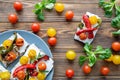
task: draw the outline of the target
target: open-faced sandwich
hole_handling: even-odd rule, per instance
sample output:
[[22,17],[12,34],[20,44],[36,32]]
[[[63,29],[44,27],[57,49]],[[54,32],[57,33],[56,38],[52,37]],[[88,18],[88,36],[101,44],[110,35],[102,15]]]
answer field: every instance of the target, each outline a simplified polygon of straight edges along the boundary
[[0,80],[10,80],[10,72],[2,66],[0,64]]
[[11,73],[11,79],[14,80],[45,80],[46,77],[52,69],[53,67],[53,63],[54,63],[52,59],[48,56],[41,50],[37,47],[36,46],[35,44],[31,44],[26,51],[24,55],[20,58],[18,63],[12,68]]
[[19,57],[24,54],[28,46],[28,44],[24,39],[24,38],[19,35],[21,34],[19,34],[15,32],[16,33],[12,33],[14,34],[10,36],[12,37],[7,38],[9,39],[4,40],[2,44],[0,46],[0,60],[3,64],[5,67],[9,67],[7,66],[12,63],[14,61]]
[[74,39],[84,43],[89,43],[90,44],[93,40],[94,39],[99,27],[100,27],[101,22],[102,22],[101,18],[96,15],[89,12],[85,12],[87,13],[83,15],[82,18],[82,19],[78,27],[77,26],[77,31],[74,37]]

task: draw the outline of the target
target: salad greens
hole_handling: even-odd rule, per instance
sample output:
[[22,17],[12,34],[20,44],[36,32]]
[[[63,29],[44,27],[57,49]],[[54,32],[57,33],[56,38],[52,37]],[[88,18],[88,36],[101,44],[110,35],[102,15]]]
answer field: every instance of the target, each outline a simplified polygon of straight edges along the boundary
[[110,49],[109,48],[105,49],[104,50],[102,46],[97,46],[95,50],[93,50],[93,46],[88,44],[87,42],[84,47],[84,50],[86,54],[86,56],[83,56],[83,55],[79,57],[79,64],[82,65],[87,59],[89,63],[87,64],[91,67],[95,64],[97,60],[101,60],[108,59],[111,55],[112,53]]
[[[105,16],[108,17],[112,17],[113,14],[115,14],[115,18],[113,19],[112,19],[111,23],[112,27],[118,29],[118,31],[114,32],[113,31],[113,35],[119,35],[120,33],[119,31],[120,27],[120,0],[111,0],[107,1],[103,0],[99,0],[99,5],[103,8],[105,12]],[[114,12],[116,13],[113,13]],[[119,32],[119,33],[118,34],[118,32]]]
[[57,0],[42,0],[42,1],[36,4],[35,4],[34,8],[36,8],[32,11],[37,15],[38,20],[40,20],[44,21],[45,17],[44,19],[44,15],[43,11],[44,9],[49,10],[53,9],[54,5],[56,1]]

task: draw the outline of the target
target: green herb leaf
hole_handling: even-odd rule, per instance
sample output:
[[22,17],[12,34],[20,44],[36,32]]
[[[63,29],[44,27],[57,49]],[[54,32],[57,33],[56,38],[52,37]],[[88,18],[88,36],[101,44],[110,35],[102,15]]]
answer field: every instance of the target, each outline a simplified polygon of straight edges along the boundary
[[96,62],[96,57],[93,53],[93,55],[89,56],[89,62],[88,64],[91,68]]
[[120,15],[118,15],[118,16],[113,19],[112,19],[111,23],[112,27],[119,29],[120,29]]
[[45,8],[50,10],[53,9],[54,5],[53,3],[50,3],[46,5]]
[[92,49],[92,45],[89,45],[87,42],[84,47],[84,50],[89,53]]
[[39,19],[37,20],[41,20],[44,21],[44,14],[41,12],[39,13],[37,18]]
[[79,59],[79,64],[82,65],[83,65],[83,64],[86,60],[87,59],[86,56],[80,56]]

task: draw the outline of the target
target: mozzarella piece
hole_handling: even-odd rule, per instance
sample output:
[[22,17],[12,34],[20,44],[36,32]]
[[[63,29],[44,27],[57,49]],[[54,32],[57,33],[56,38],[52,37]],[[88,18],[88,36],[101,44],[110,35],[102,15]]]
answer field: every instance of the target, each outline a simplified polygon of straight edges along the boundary
[[[84,43],[88,43],[88,44],[92,43],[92,42],[94,39],[96,34],[98,30],[99,29],[93,31],[94,37],[94,38],[90,39],[87,38],[86,40],[82,40],[79,38],[80,37],[75,34],[74,39]],[[86,14],[90,16],[94,16],[94,15],[98,18],[96,19],[101,19],[98,15],[93,14],[89,12],[86,12]],[[93,24],[92,27],[95,27],[99,25],[97,22],[94,26]],[[79,31],[81,29],[77,27],[77,31]],[[85,24],[83,21],[82,19],[82,23]]]

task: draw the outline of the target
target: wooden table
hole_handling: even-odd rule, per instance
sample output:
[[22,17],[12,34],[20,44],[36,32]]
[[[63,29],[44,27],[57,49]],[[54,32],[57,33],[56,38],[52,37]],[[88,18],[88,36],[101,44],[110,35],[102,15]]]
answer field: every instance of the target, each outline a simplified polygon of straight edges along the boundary
[[[98,15],[102,18],[103,22],[97,34],[95,39],[92,44],[95,48],[98,45],[100,45],[104,47],[105,48],[110,47],[112,42],[116,40],[112,35],[111,33],[114,29],[112,28],[110,24],[111,18],[108,18],[104,17],[104,12],[98,5],[98,1],[100,0],[57,0],[57,2],[63,2],[65,5],[65,11],[60,15],[57,14],[55,10],[48,12],[45,11],[45,21],[43,22],[41,22],[36,19],[36,15],[32,12],[34,4],[40,1],[41,0],[19,0],[22,1],[24,5],[24,10],[18,13],[13,9],[13,2],[17,0],[0,0],[0,32],[13,29],[18,30],[26,30],[31,31],[30,27],[33,22],[40,22],[41,26],[41,29],[37,35],[40,36],[46,43],[48,38],[46,34],[46,30],[50,27],[52,27],[56,28],[57,32],[57,45],[54,47],[50,47],[53,54],[55,63],[54,64],[54,75],[53,80],[68,80],[65,75],[65,70],[68,68],[73,68],[75,71],[75,75],[73,79],[71,80],[120,80],[120,67],[119,65],[115,65],[112,63],[108,63],[104,61],[98,61],[95,66],[94,66],[92,71],[89,75],[85,76],[82,71],[82,67],[80,65],[79,67],[78,61],[79,55],[85,54],[83,52],[83,44],[79,42],[74,40],[73,37],[82,15],[87,11],[91,12]],[[72,62],[69,62],[65,57],[65,52],[68,50],[75,50],[77,54],[77,58]],[[8,14],[10,14],[11,13],[15,13],[19,16],[19,21],[17,24],[13,25],[8,21]],[[67,22],[65,19],[65,13],[67,10],[71,10],[74,11],[75,15],[73,21],[71,22]],[[101,76],[99,71],[101,66],[107,66],[109,67],[111,71],[109,75],[105,77]]]

